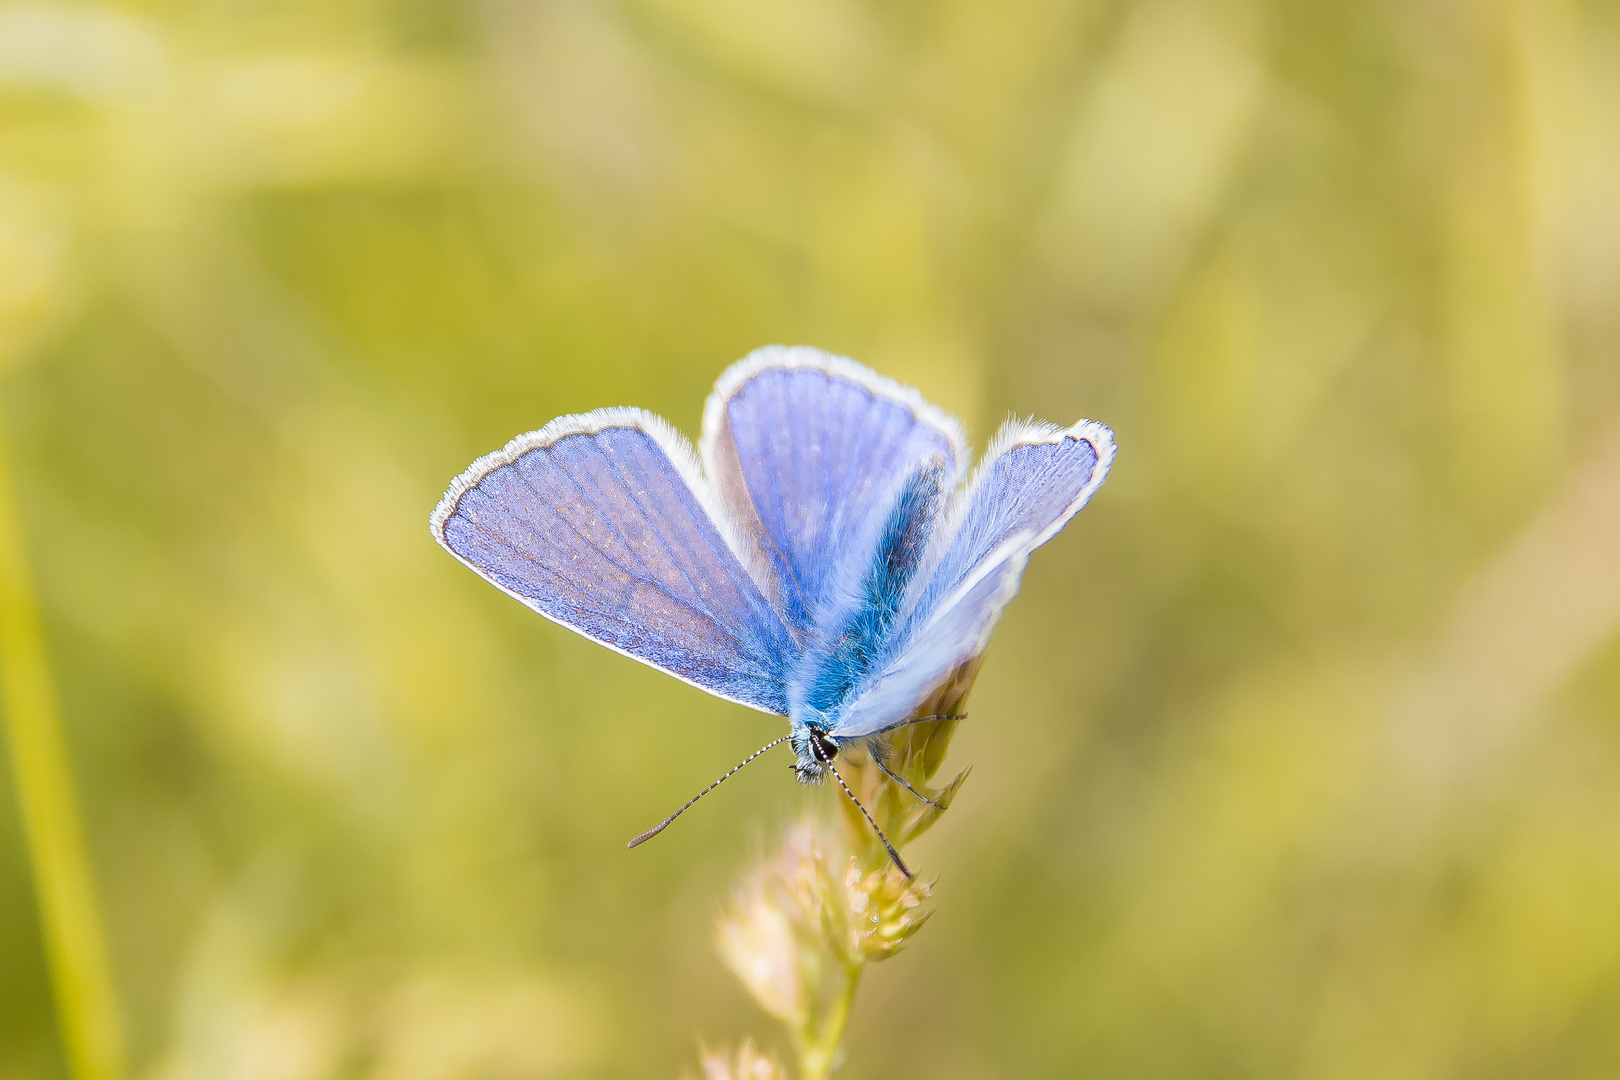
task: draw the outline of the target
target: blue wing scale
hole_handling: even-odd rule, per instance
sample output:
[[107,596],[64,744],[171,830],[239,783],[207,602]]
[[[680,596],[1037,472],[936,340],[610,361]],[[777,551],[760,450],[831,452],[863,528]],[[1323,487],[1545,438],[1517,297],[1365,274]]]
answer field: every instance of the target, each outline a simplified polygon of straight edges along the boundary
[[1034,550],[1061,530],[1104,481],[1116,453],[1110,429],[1086,420],[1067,428],[1017,420],[1003,426],[966,488],[959,488],[966,446],[957,423],[913,392],[851,361],[812,349],[762,348],[724,373],[705,407],[701,470],[689,445],[662,420],[640,410],[617,409],[561,418],[477,462],[454,482],[432,517],[433,535],[460,560],[532,609],[590,638],[719,696],[846,738],[866,737],[910,721],[944,684],[979,659]]

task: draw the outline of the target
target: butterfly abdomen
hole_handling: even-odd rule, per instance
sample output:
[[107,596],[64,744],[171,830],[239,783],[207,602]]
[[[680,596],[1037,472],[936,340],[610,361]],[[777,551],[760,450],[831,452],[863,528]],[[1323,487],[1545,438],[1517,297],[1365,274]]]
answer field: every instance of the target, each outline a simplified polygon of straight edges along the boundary
[[825,639],[829,647],[818,660],[803,703],[820,715],[833,714],[880,659],[889,642],[909,584],[920,560],[942,500],[943,463],[936,458],[918,470],[901,486],[869,561],[854,603],[840,613]]

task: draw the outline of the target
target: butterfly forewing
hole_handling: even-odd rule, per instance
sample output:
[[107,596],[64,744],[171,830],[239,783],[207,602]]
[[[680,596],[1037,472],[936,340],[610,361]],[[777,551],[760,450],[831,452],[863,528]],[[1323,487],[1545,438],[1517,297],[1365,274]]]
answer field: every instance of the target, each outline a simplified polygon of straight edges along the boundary
[[435,534],[448,549],[484,577],[544,615],[602,643],[715,694],[771,713],[786,714],[783,673],[789,646],[786,630],[704,504],[701,478],[684,443],[653,416],[634,410],[606,410],[588,416],[563,418],[475,464],[449,491],[433,519]]
[[780,611],[797,630],[807,630],[818,617],[839,577],[841,561],[865,562],[901,484],[931,457],[942,460],[951,486],[964,459],[959,425],[914,393],[848,360],[807,348],[759,350],[723,375],[705,410],[703,449],[706,466],[729,513],[746,524],[775,583]]

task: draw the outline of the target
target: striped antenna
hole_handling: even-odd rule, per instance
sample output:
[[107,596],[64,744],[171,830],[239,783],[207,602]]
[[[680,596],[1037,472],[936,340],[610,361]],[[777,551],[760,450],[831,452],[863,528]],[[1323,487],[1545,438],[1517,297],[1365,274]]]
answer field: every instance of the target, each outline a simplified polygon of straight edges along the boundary
[[871,815],[859,800],[832,764],[831,760],[821,751],[818,740],[813,737],[809,740],[812,750],[833,775],[846,794],[859,810],[871,826],[896,866],[908,880],[914,879],[915,875],[904,863],[897,851],[884,834]]
[[744,767],[769,750],[789,739],[791,735],[784,735],[756,751],[691,799],[674,813],[657,825],[628,842],[627,848],[633,848],[649,840],[660,833],[696,802]]

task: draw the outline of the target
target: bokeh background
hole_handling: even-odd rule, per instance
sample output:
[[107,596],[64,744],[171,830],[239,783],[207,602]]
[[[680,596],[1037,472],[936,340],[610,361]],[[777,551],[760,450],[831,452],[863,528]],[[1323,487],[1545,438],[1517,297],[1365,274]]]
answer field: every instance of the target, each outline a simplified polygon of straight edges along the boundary
[[[711,923],[733,877],[786,818],[833,796],[793,786],[781,762],[747,771],[646,849],[622,845],[780,727],[593,646],[502,597],[431,543],[425,520],[445,484],[473,458],[565,411],[642,404],[695,435],[704,395],[722,367],[765,342],[812,343],[862,359],[961,415],[980,446],[1007,412],[1111,423],[1122,447],[1115,473],[1092,505],[1036,559],[991,652],[951,762],[976,768],[954,811],[913,853],[939,884],[937,919],[861,990],[844,1076],[974,1077],[1600,1078],[1620,1072],[1620,8],[1605,0],[941,0],[188,0],[107,5],[0,2],[0,424],[62,716],[132,1076],[141,1080],[433,1080],[676,1075],[708,1043],[774,1034],[716,959]],[[0,799],[0,1078],[50,1080],[67,1075],[10,757]]]

